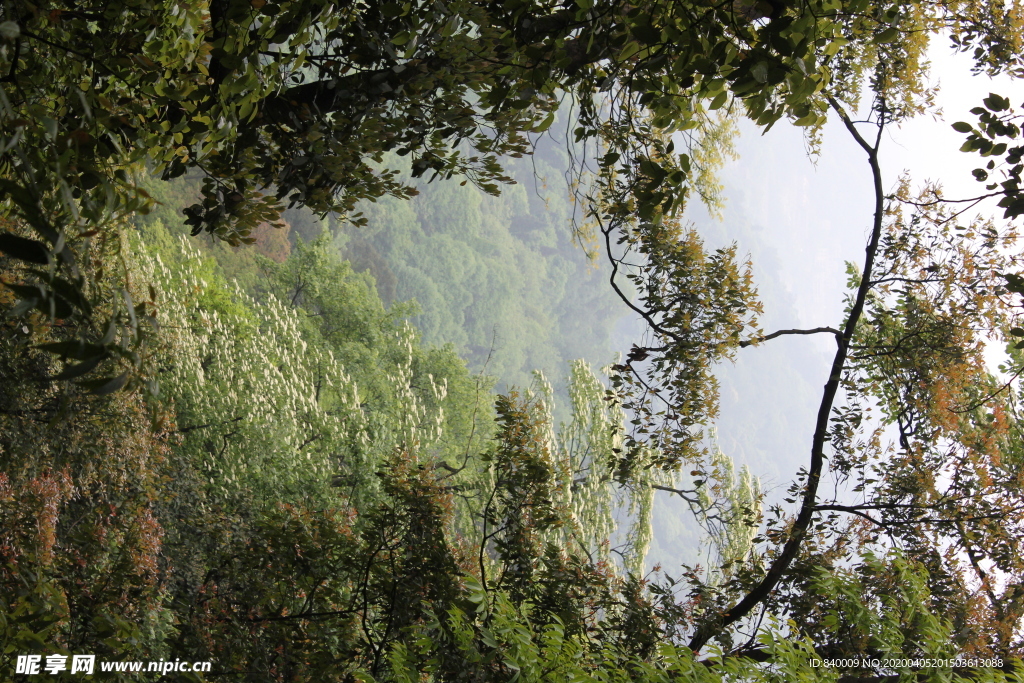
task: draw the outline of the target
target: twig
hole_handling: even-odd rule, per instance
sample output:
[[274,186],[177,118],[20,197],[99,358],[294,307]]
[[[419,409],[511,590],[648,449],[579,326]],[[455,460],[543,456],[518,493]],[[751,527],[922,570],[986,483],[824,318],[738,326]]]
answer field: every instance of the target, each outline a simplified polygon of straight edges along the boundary
[[770,334],[752,340],[740,341],[739,347],[747,347],[785,335],[808,335],[820,333],[829,333],[835,335],[838,339],[842,334],[840,331],[830,327],[820,327],[811,329],[794,329],[780,330]]

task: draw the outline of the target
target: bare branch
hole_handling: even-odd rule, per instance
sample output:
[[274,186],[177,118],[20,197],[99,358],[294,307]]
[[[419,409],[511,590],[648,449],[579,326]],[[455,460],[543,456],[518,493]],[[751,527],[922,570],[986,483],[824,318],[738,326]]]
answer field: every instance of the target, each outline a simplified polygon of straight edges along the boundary
[[693,490],[688,491],[660,485],[652,484],[651,486],[653,489],[665,491],[677,494],[689,503],[693,504],[697,504],[699,503],[698,499],[690,497],[686,494],[694,494],[697,492]]
[[792,329],[780,330],[770,334],[752,340],[740,341],[739,347],[747,347],[785,335],[808,335],[820,333],[829,333],[838,337],[842,334],[840,331],[830,327],[820,327],[811,329]]
[[866,153],[873,178],[874,210],[870,239],[865,248],[863,275],[841,335],[837,335],[838,346],[819,406],[811,448],[811,456],[800,510],[790,529],[788,539],[760,582],[740,601],[720,614],[714,616],[698,626],[688,646],[695,653],[723,629],[743,618],[771,595],[796,557],[816,512],[817,492],[824,463],[824,447],[829,433],[829,419],[846,365],[850,343],[863,312],[871,284],[871,277],[882,231],[885,198],[878,156],[878,147],[885,121],[884,108],[877,125],[879,129],[873,144],[866,141],[843,108],[830,96],[829,102],[853,137]]

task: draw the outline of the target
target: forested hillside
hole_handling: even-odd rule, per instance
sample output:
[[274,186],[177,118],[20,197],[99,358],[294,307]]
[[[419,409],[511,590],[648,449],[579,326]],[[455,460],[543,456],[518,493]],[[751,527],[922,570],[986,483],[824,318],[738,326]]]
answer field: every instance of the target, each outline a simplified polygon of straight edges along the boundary
[[[961,197],[883,165],[893,127],[935,112],[927,55],[941,43],[968,57],[972,73],[1024,77],[1024,5],[973,0],[884,3],[867,0],[694,1],[538,0],[420,2],[303,0],[124,0],[100,4],[12,0],[0,7],[0,670],[3,680],[130,680],[376,683],[541,683],[1019,681],[1024,651],[1024,521],[1024,256],[1016,223],[1024,212],[1024,114],[1008,96],[992,91],[951,127],[977,189]],[[735,121],[745,117],[754,131],[794,125],[802,152],[821,154],[827,120],[848,139],[841,165],[865,188],[855,212],[861,239],[828,319],[795,328],[771,256],[808,230],[759,234],[772,201],[723,209],[720,175]],[[828,356],[789,372],[783,344],[813,337]],[[744,177],[774,198],[782,173]],[[770,459],[770,493],[746,466]],[[648,572],[656,528],[667,565]],[[995,345],[1007,351],[998,370],[985,357]],[[624,349],[609,343],[634,326]]]
[[365,269],[374,275],[385,301],[416,300],[420,313],[412,319],[428,344],[452,343],[474,370],[486,369],[503,387],[528,385],[531,371],[540,369],[560,384],[569,360],[581,358],[602,367],[616,359],[609,331],[628,311],[607,286],[608,266],[596,258],[591,260],[573,240],[572,210],[566,178],[568,160],[557,153],[556,142],[546,141],[532,157],[510,163],[508,171],[518,184],[506,187],[499,197],[492,197],[472,186],[452,182],[415,185],[420,194],[407,202],[389,198],[358,206],[368,222],[364,227],[338,226],[336,244],[357,269]]
[[[106,658],[165,659],[183,648],[225,670],[252,666],[266,674],[344,677],[383,666],[381,645],[400,635],[399,625],[417,623],[414,604],[388,591],[448,591],[451,601],[466,587],[457,566],[522,598],[540,588],[550,601],[583,600],[587,583],[606,584],[621,570],[640,571],[649,537],[651,488],[642,484],[618,492],[605,473],[623,414],[605,403],[603,386],[583,363],[570,368],[571,423],[557,431],[551,422],[552,392],[542,379],[496,402],[485,377],[471,375],[452,349],[423,347],[400,305],[389,310],[376,294],[371,277],[358,274],[332,252],[327,236],[295,247],[281,263],[256,255],[233,263],[240,278],[258,284],[247,294],[219,263],[148,217],[139,237],[129,231],[109,250],[131,266],[103,274],[96,303],[114,307],[119,290],[151,309],[159,335],[142,360],[145,374],[159,380],[159,391],[148,405],[137,395],[90,396],[84,389],[33,390],[33,372],[47,372],[53,362],[24,342],[68,343],[68,329],[38,321],[30,332],[7,327],[4,377],[3,391],[6,587],[23,586],[5,606],[20,620],[5,636],[12,652],[35,651],[38,635],[50,633],[69,650],[87,650]],[[358,629],[354,606],[367,599],[414,610]],[[309,654],[277,652],[277,641],[294,637],[293,622],[307,619]],[[615,510],[621,505],[639,515],[632,531],[620,529],[616,562],[604,540],[616,533]],[[391,559],[370,582],[361,573],[367,560],[390,546]],[[574,546],[604,570],[543,548],[555,541]],[[498,554],[476,557],[473,542]],[[38,517],[40,538],[23,526]],[[534,503],[518,496],[539,485]],[[479,527],[481,509],[491,526]]]
[[[598,368],[611,364],[619,350],[611,344],[611,330],[629,311],[607,286],[608,266],[599,260],[592,244],[580,244],[574,238],[572,216],[574,210],[567,184],[568,160],[550,139],[531,157],[509,165],[516,182],[496,198],[473,186],[456,183],[414,183],[419,194],[408,201],[386,198],[358,206],[367,223],[356,227],[330,215],[325,221],[309,212],[296,209],[284,214],[285,228],[262,227],[256,233],[255,250],[233,249],[209,241],[200,245],[219,261],[225,274],[250,290],[257,282],[252,250],[273,260],[283,260],[294,246],[330,233],[330,247],[357,271],[370,275],[384,304],[400,304],[425,345],[441,347],[450,343],[472,371],[493,378],[501,389],[530,386],[533,371],[543,371],[563,394],[570,360],[584,359]],[[187,235],[180,212],[199,196],[199,179],[183,179],[170,184],[150,181],[145,187],[163,204],[148,216],[135,219],[142,229],[158,220],[173,235]]]

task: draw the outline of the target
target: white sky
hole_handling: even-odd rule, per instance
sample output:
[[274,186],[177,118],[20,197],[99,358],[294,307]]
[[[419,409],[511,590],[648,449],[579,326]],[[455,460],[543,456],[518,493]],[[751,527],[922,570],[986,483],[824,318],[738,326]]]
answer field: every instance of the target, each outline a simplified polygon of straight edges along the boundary
[[[745,210],[761,219],[783,264],[780,275],[795,299],[799,320],[792,322],[803,326],[835,325],[839,320],[845,286],[844,261],[861,262],[873,205],[866,157],[837,120],[826,125],[823,150],[815,167],[805,153],[800,131],[781,122],[764,137],[751,126],[745,127],[739,145],[740,159],[726,169],[727,195],[732,202],[739,196]],[[968,111],[992,91],[1007,96],[1016,107],[1024,98],[1024,87],[1003,76],[996,79],[970,74],[970,58],[951,54],[940,38],[931,51],[932,81],[938,85],[937,110],[933,116],[922,116],[888,130],[880,154],[885,185],[890,188],[902,171],[908,170],[916,185],[930,179],[944,185],[947,197],[972,196],[984,188],[969,172],[980,165],[978,156],[957,151],[966,137],[952,130],[952,122],[976,120]]]

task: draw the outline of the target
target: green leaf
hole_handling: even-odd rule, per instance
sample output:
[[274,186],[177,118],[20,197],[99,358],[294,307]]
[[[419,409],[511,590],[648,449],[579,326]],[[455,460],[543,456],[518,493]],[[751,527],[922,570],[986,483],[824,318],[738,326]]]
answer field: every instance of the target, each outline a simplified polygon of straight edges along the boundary
[[850,42],[849,40],[842,38],[835,38],[825,47],[824,52],[826,56],[833,56],[844,46]]
[[4,194],[9,195],[21,210],[20,215],[46,239],[52,243],[56,243],[59,239],[60,235],[49,223],[40,210],[38,198],[34,193],[12,181],[0,178],[0,198]]
[[50,140],[55,140],[58,132],[58,125],[57,121],[49,117],[43,116],[40,120],[44,127],[46,135]]
[[45,265],[49,263],[49,251],[43,243],[11,234],[3,231],[0,235],[0,251],[13,258],[32,263]]
[[973,128],[969,123],[960,121],[952,124],[952,128],[958,132],[963,133],[967,133],[971,132]]
[[101,362],[109,357],[109,353],[105,352],[90,359],[88,359],[76,365],[69,366],[60,373],[51,379],[55,381],[72,379],[83,376],[97,367]]
[[641,47],[636,41],[629,42],[619,54],[617,58],[617,62],[622,62],[628,59],[637,53]]
[[77,308],[86,315],[90,315],[92,311],[91,305],[82,292],[81,287],[62,278],[54,278],[48,283],[50,287],[64,299],[73,306]]
[[875,43],[888,43],[894,40],[899,36],[899,32],[896,27],[890,26],[877,35],[875,38]]
[[9,289],[16,293],[21,299],[37,299],[44,300],[48,298],[48,292],[42,285],[25,285],[2,283]]
[[995,93],[991,93],[988,97],[984,98],[983,102],[988,109],[994,112],[1003,111],[1010,108],[1009,100]]
[[68,358],[83,361],[107,352],[106,348],[100,345],[88,343],[81,340],[75,341],[55,342],[38,345],[37,348],[59,356],[63,358]]
[[534,132],[544,132],[551,126],[554,121],[555,115],[556,113],[552,112],[547,115],[543,121],[534,128]]
[[117,376],[79,382],[78,384],[96,395],[108,395],[117,391],[124,387],[128,380],[130,373],[127,371]]
[[1005,273],[1001,275],[1007,282],[1007,289],[1011,292],[1024,294],[1024,277],[1018,274],[1010,273]]
[[127,289],[122,288],[121,293],[129,315],[130,323],[132,330],[137,332],[138,328],[138,323],[132,298]]
[[481,641],[489,647],[493,648],[497,648],[500,646],[494,638],[490,630],[486,628],[481,628]]

